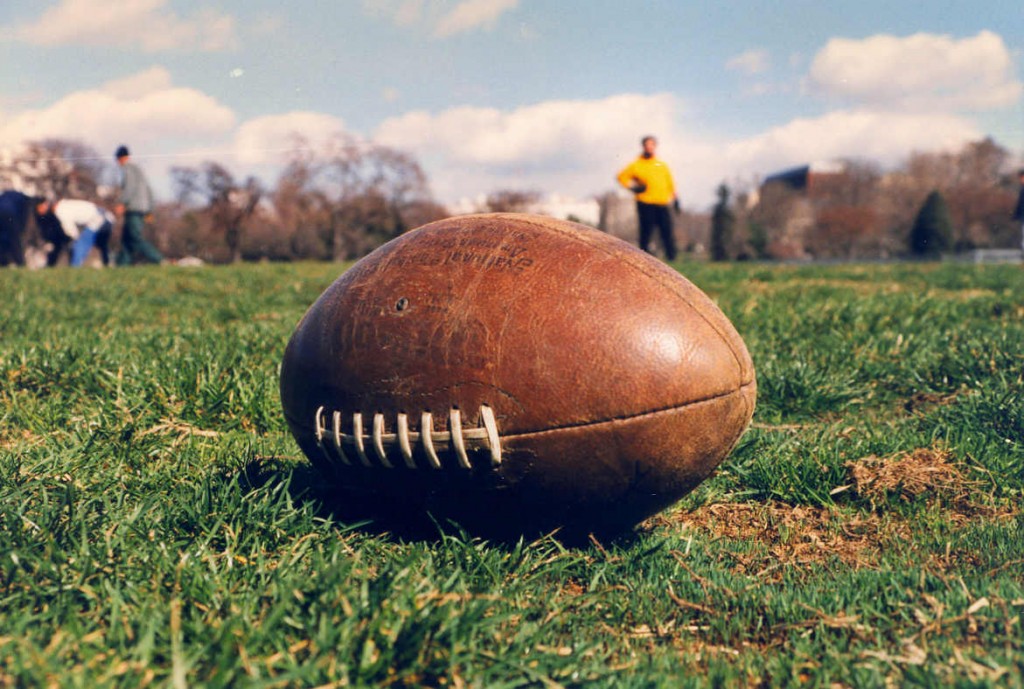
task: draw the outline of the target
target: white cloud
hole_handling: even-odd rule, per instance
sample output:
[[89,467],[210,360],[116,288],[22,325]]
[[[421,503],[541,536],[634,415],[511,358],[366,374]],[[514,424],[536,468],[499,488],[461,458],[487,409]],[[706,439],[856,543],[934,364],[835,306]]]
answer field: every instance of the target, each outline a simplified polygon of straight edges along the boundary
[[395,12],[395,21],[402,26],[407,26],[413,24],[420,18],[422,11],[423,0],[403,0],[397,8]]
[[796,164],[840,158],[868,158],[887,166],[901,163],[911,151],[952,149],[984,135],[968,119],[951,114],[886,112],[863,109],[832,112],[815,118],[802,118],[745,139],[731,140],[698,132],[685,122],[683,104],[672,94],[625,94],[592,101],[550,101],[507,111],[485,108],[456,107],[439,113],[413,112],[383,122],[374,135],[374,141],[414,153],[426,166],[435,192],[443,201],[454,203],[499,189],[531,189],[583,198],[614,188],[613,175],[639,152],[639,136],[650,132],[660,137],[659,155],[669,162],[685,205],[704,209],[712,203],[714,188],[722,181],[750,180]]
[[964,118],[947,114],[919,114],[862,110],[832,112],[817,118],[800,118],[752,137],[730,143],[723,151],[729,166],[737,170],[754,170],[763,175],[791,165],[843,158],[860,158],[872,160],[884,165],[899,164],[910,152],[945,150],[956,148],[969,141],[978,139],[981,135],[978,128]]
[[284,16],[276,13],[264,13],[258,15],[247,23],[246,30],[250,37],[254,37],[262,40],[267,37],[271,37],[279,33],[286,24]]
[[758,97],[785,91],[785,87],[781,87],[775,84],[766,82],[758,82],[743,86],[742,91],[743,95]]
[[374,139],[385,144],[444,155],[457,163],[490,166],[529,164],[535,167],[570,167],[582,160],[589,160],[613,140],[632,142],[648,131],[657,132],[670,128],[680,104],[671,94],[642,95],[625,94],[594,101],[550,101],[505,112],[494,108],[456,107],[437,114],[415,111],[385,121],[378,127]]
[[768,70],[770,66],[770,58],[769,54],[766,50],[758,49],[752,49],[739,54],[729,59],[726,63],[726,68],[730,70],[737,71],[750,75],[761,74]]
[[503,188],[528,189],[584,196],[612,188],[614,174],[639,152],[639,137],[650,132],[660,137],[664,153],[685,150],[684,139],[676,124],[683,105],[671,94],[624,94],[592,101],[550,101],[506,111],[491,108],[457,107],[434,114],[418,110],[384,121],[373,134],[373,141],[410,152],[426,164],[434,190],[444,201],[455,201]]
[[101,91],[105,94],[115,98],[126,99],[133,99],[171,88],[172,84],[172,78],[170,72],[162,66],[154,66],[143,71],[122,78],[109,81],[101,86]]
[[481,28],[489,28],[493,27],[501,15],[517,7],[519,0],[464,0],[441,18],[435,27],[434,36],[438,38],[444,38]]
[[[519,6],[519,0],[460,0],[446,11],[447,3],[435,1],[429,3],[424,0],[362,0],[363,10],[370,16],[388,21],[399,27],[414,27],[437,38],[441,39],[482,29],[487,30],[494,28],[501,16]],[[521,36],[529,39],[530,29],[521,26]]]
[[104,84],[97,88],[73,92],[44,108],[23,110],[8,115],[0,124],[0,145],[16,145],[22,142],[47,138],[66,138],[80,140],[92,145],[109,147],[112,153],[114,145],[125,142],[136,148],[153,148],[164,140],[199,140],[231,131],[235,123],[234,112],[211,97],[195,89],[172,86],[168,72],[159,66]]
[[1014,74],[1013,59],[1001,37],[989,31],[983,31],[972,37],[958,40],[949,36],[920,33],[906,37],[876,35],[860,40],[837,38],[830,40],[815,57],[810,69],[809,83],[812,88],[827,95],[849,98],[858,103],[880,107],[917,110],[951,109],[956,110],[987,110],[1011,105],[1021,97],[1024,87]]
[[409,26],[419,22],[424,13],[424,0],[362,0],[363,10],[370,16],[388,19],[398,26]]
[[902,163],[914,151],[953,150],[984,135],[968,118],[939,113],[918,114],[902,112],[886,112],[861,109],[830,112],[818,117],[796,119],[747,138],[717,141],[707,138],[688,142],[681,155],[666,158],[672,166],[685,204],[706,209],[712,204],[714,188],[721,182],[747,184],[783,169],[797,165],[846,159],[868,159],[888,168]]
[[210,9],[201,9],[192,17],[182,17],[166,7],[168,0],[120,0],[114,3],[107,0],[65,0],[45,11],[36,22],[14,28],[15,35],[22,40],[39,45],[95,45],[137,48],[147,52],[174,50],[222,51],[236,47],[238,43],[233,16]]
[[299,145],[307,146],[314,151],[324,151],[332,142],[345,133],[344,123],[341,119],[327,114],[305,111],[295,111],[283,114],[259,117],[245,122],[238,127],[233,139],[233,162],[243,165],[272,165],[282,163]]
[[[414,111],[385,120],[372,134],[372,141],[409,152],[422,163],[439,198],[448,204],[501,189],[528,189],[582,199],[614,188],[613,176],[639,152],[639,137],[650,132],[660,139],[659,153],[671,166],[686,206],[708,208],[718,182],[763,176],[791,165],[843,157],[869,158],[886,165],[900,163],[910,151],[950,149],[984,135],[969,119],[947,111],[922,112],[862,107],[798,119],[744,139],[730,139],[697,130],[679,97],[669,93],[644,94],[626,93],[593,100],[553,100],[510,109],[459,106],[438,112]],[[270,185],[288,155],[296,150],[298,135],[312,152],[325,153],[343,136],[351,136],[341,118],[321,112],[298,111],[259,117],[239,123],[231,109],[201,91],[175,85],[168,69],[157,66],[66,96],[47,106],[9,110],[0,121],[0,147],[43,138],[74,138],[96,147],[106,158],[118,143],[129,143],[138,159],[148,158],[154,182],[160,183],[162,167],[218,160],[238,174],[257,174]],[[166,197],[169,182],[158,192]]]

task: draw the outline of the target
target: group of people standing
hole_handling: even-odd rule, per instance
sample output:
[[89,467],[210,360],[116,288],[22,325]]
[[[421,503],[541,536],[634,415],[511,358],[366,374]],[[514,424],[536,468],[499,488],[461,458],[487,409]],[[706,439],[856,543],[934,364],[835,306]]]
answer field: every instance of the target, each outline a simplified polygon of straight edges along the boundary
[[32,214],[43,239],[50,245],[46,261],[48,266],[56,265],[66,247],[70,246],[70,266],[82,266],[91,250],[97,247],[105,267],[111,263],[109,246],[117,216],[123,219],[121,246],[116,258],[117,265],[131,265],[137,257],[153,263],[164,263],[164,257],[143,235],[147,218],[153,211],[153,193],[141,169],[131,161],[129,149],[122,144],[114,153],[121,172],[119,200],[112,211],[96,203],[82,199],[33,197],[18,191],[0,192],[0,266],[25,264],[22,237]]

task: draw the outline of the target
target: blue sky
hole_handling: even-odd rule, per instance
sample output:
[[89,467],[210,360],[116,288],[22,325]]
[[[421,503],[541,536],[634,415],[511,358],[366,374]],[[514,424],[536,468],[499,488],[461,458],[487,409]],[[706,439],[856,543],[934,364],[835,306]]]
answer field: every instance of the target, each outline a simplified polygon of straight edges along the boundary
[[299,141],[321,153],[339,133],[413,153],[428,172],[435,195],[450,204],[498,189],[531,189],[581,199],[613,188],[612,176],[637,153],[639,135],[654,132],[677,179],[685,206],[704,210],[720,181],[742,185],[791,164],[860,156],[895,166],[912,151],[954,148],[988,134],[1019,158],[1024,151],[1024,12],[1014,3],[861,1],[857,2],[613,2],[605,0],[383,0],[200,2],[162,0],[5,0],[5,34],[0,39],[0,149],[12,150],[26,140],[60,136],[80,139],[106,155],[125,142],[167,195],[167,168],[214,158],[239,174],[258,173],[268,184]]

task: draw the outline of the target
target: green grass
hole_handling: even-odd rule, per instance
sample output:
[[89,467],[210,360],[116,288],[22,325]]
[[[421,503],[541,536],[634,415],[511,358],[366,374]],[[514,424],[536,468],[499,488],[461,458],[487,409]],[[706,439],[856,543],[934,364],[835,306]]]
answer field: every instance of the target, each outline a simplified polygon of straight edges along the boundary
[[[268,265],[202,269],[0,271],[0,650],[0,687],[608,686],[613,687],[760,686],[1024,686],[1024,272],[1017,266],[914,265],[817,267],[684,265],[682,271],[717,300],[746,340],[758,368],[760,394],[753,427],[721,470],[678,506],[623,540],[570,549],[551,538],[505,545],[482,542],[455,531],[422,540],[402,540],[369,525],[341,522],[284,427],[277,394],[277,370],[285,344],[302,312],[341,271],[332,265]],[[872,493],[854,480],[852,466],[871,456],[893,463],[915,450],[948,459],[960,483]]]

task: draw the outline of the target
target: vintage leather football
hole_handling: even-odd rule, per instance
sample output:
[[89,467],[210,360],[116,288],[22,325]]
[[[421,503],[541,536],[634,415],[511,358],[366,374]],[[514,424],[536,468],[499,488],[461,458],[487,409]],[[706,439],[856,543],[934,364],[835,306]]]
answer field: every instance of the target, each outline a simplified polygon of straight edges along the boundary
[[308,310],[288,344],[281,369],[280,390],[286,420],[305,455],[331,480],[342,500],[357,499],[419,519],[454,519],[472,534],[511,534],[558,528],[585,533],[621,530],[672,504],[697,485],[729,454],[752,418],[756,394],[755,371],[745,345],[727,318],[703,292],[660,261],[607,234],[570,222],[522,214],[486,214],[450,218],[415,229],[377,249],[339,277]]

